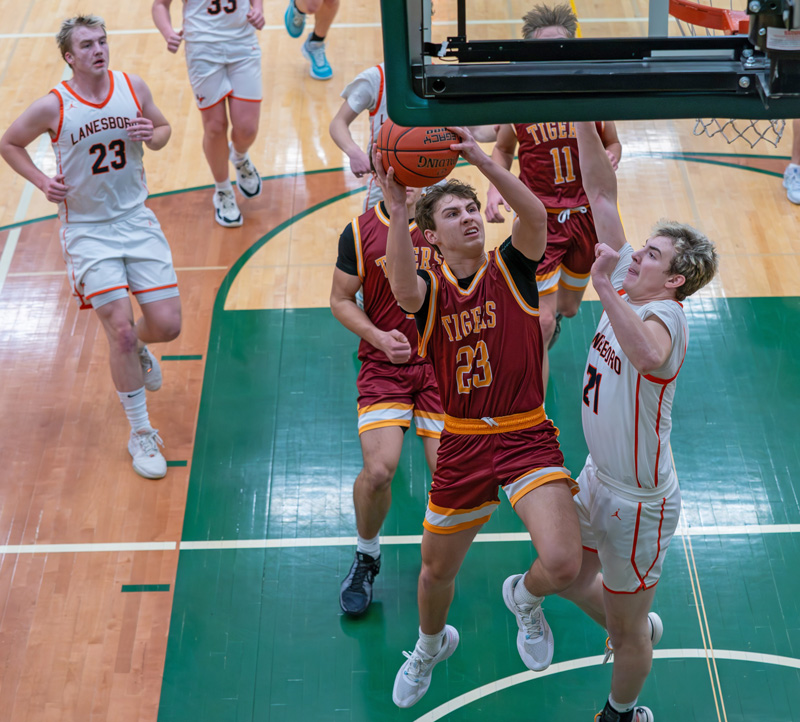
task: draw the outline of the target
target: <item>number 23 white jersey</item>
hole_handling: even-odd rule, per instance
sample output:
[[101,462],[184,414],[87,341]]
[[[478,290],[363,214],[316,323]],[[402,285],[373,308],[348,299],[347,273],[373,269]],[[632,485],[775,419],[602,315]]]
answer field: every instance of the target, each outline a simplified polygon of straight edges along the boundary
[[[583,428],[590,454],[596,465],[598,477],[609,484],[648,489],[667,486],[672,482],[673,468],[669,446],[671,426],[671,412],[677,377],[685,356],[688,343],[688,328],[682,306],[678,301],[662,300],[636,306],[623,297],[642,320],[655,315],[666,325],[672,340],[672,348],[665,365],[651,374],[642,376],[627,358],[621,348],[607,315],[603,313],[590,347],[584,378],[582,405]],[[620,260],[612,276],[612,284],[622,295],[621,287],[634,250],[627,243],[620,252]]]
[[59,204],[59,215],[63,223],[110,222],[143,204],[148,194],[144,170],[142,143],[129,140],[127,127],[141,109],[140,105],[127,74],[119,71],[109,71],[110,88],[107,98],[97,105],[80,97],[65,81],[52,91],[59,99],[61,106],[61,119],[56,134],[52,139],[59,172],[63,174],[67,192],[67,199]]

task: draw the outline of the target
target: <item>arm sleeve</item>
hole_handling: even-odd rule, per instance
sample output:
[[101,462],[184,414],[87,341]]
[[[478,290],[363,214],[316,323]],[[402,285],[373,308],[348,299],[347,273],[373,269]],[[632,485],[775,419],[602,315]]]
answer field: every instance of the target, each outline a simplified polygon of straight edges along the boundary
[[686,353],[688,342],[688,328],[683,310],[679,303],[674,301],[656,301],[645,305],[642,312],[642,318],[646,321],[649,317],[656,316],[664,323],[670,335],[672,343],[670,354],[662,367],[650,374],[660,379],[669,379],[675,376],[679,371]]
[[614,289],[618,291],[622,288],[622,284],[632,260],[633,248],[629,243],[625,243],[619,252],[619,260],[611,276],[611,282]]
[[361,73],[345,87],[341,94],[353,111],[358,114],[365,110],[374,110],[377,104],[380,88],[380,71],[375,67],[371,67]]
[[347,225],[340,235],[338,247],[338,257],[335,265],[343,272],[354,276],[358,276],[358,265],[356,256],[355,241],[352,224]]
[[501,245],[498,251],[504,260],[519,291],[527,303],[534,307],[538,307],[538,289],[536,281],[536,272],[539,262],[530,259],[514,247],[509,236]]

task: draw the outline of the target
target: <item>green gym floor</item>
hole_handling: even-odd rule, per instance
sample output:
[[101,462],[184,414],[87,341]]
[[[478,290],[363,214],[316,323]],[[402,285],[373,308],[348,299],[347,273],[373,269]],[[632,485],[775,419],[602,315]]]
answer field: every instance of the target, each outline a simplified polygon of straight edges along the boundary
[[[224,301],[237,265],[219,291],[212,324],[181,547],[159,713],[159,721],[379,722],[385,720],[484,720],[569,722],[592,719],[607,697],[611,668],[601,665],[605,634],[576,608],[554,597],[544,607],[557,643],[553,666],[541,675],[526,671],[515,650],[516,624],[500,598],[503,579],[528,567],[535,552],[506,501],[471,548],[460,574],[449,620],[462,636],[457,653],[434,671],[430,692],[414,708],[399,711],[390,700],[394,675],[417,638],[416,590],[421,526],[429,480],[420,440],[410,432],[393,486],[393,504],[382,533],[383,562],[369,613],[357,621],[342,616],[337,590],[353,559],[355,526],[351,490],[362,461],[356,428],[356,339],[324,309],[226,311]],[[669,550],[654,605],[666,627],[641,699],[660,722],[725,720],[800,721],[800,483],[794,476],[800,465],[796,419],[800,370],[800,298],[702,298],[686,302],[692,340],[676,393],[672,447],[684,498],[683,522]],[[552,379],[547,406],[558,427],[568,467],[577,475],[587,454],[580,424],[580,393],[586,349],[600,314],[599,304],[586,302],[577,317],[566,322],[551,356]]]

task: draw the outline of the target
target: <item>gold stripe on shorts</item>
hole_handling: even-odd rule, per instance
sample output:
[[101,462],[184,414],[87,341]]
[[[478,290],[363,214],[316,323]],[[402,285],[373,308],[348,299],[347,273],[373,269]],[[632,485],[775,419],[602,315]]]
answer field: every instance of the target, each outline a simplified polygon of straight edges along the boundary
[[453,417],[445,414],[444,421],[444,429],[452,434],[471,435],[483,435],[517,431],[535,426],[544,422],[547,418],[544,408],[540,406],[536,410],[506,416],[488,417],[477,419]]

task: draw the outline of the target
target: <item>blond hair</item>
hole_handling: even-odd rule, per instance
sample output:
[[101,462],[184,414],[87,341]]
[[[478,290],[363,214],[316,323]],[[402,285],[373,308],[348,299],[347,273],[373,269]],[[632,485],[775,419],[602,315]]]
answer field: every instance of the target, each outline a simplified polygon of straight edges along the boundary
[[523,23],[522,33],[523,39],[530,40],[535,38],[537,31],[547,27],[563,27],[569,38],[575,38],[577,31],[578,19],[568,4],[562,4],[551,7],[541,4],[536,6],[523,16]]
[[72,51],[72,35],[75,29],[79,27],[84,27],[91,28],[102,27],[103,31],[106,32],[105,22],[101,17],[94,15],[78,15],[64,20],[56,36],[57,44],[62,57],[66,61],[65,54]]
[[688,225],[662,219],[652,230],[652,237],[666,237],[672,241],[675,251],[667,271],[668,275],[682,275],[686,281],[676,289],[676,300],[681,301],[693,294],[712,280],[718,270],[719,260],[715,247],[706,235]]

